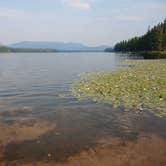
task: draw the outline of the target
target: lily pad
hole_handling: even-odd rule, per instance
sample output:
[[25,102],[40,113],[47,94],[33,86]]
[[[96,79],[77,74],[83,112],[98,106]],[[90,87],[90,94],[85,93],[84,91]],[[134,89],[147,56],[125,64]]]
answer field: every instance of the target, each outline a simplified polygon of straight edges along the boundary
[[74,82],[72,86],[72,94],[79,99],[86,99],[88,98],[98,102],[101,102],[113,104],[114,107],[124,106],[126,110],[138,110],[142,111],[144,110],[148,110],[158,116],[166,116],[166,60],[131,60],[125,61],[118,65],[124,66],[123,67],[114,71],[106,72],[99,72],[85,73],[81,76],[81,80]]

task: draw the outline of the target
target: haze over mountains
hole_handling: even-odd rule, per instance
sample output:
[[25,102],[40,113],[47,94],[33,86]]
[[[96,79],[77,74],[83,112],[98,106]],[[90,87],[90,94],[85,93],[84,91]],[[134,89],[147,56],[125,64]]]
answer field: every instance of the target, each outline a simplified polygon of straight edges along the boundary
[[39,48],[46,49],[56,49],[58,51],[103,51],[107,48],[110,46],[103,46],[105,45],[94,47],[86,46],[86,45],[79,43],[75,43],[69,42],[71,43],[59,42],[53,42],[37,41],[24,41],[22,42],[16,43],[9,45],[9,47],[14,48],[28,48],[41,49]]

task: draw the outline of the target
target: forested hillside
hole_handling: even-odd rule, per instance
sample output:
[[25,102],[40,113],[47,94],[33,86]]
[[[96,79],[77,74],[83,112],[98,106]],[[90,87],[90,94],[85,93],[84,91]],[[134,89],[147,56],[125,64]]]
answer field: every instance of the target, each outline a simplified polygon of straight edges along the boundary
[[5,46],[1,46],[0,44],[0,52],[10,52],[10,48],[9,48]]
[[12,48],[4,46],[0,46],[0,53],[11,52],[28,52],[26,53],[30,52],[29,53],[33,52],[31,53],[36,52],[57,52],[57,50],[55,49],[44,49],[40,48],[42,49],[27,48]]
[[147,33],[144,35],[139,37],[135,37],[131,39],[122,41],[116,44],[114,48],[115,51],[129,52],[146,51],[162,51],[166,50],[166,18],[165,21],[162,23],[160,23],[152,28],[151,29],[149,28]]

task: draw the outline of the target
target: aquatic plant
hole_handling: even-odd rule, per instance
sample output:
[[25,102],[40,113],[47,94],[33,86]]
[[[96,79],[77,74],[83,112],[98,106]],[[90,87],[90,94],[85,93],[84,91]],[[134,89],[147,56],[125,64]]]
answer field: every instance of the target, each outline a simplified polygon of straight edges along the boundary
[[135,110],[139,111],[148,110],[158,116],[166,116],[166,60],[128,60],[120,64],[122,68],[113,71],[107,72],[100,72],[86,73],[81,76],[81,80],[74,82],[72,87],[72,91],[73,95],[79,99],[91,98],[94,101],[107,103],[111,103],[115,107],[124,106],[126,110]]

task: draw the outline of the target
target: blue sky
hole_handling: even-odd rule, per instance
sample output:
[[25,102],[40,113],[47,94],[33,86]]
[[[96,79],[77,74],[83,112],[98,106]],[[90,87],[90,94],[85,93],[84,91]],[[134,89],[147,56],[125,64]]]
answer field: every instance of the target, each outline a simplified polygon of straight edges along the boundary
[[89,45],[112,45],[120,40],[127,39],[136,35],[141,35],[147,31],[148,25],[152,26],[162,21],[166,18],[166,0],[0,0],[0,43],[7,44],[22,41],[53,41],[76,42],[80,42]]

